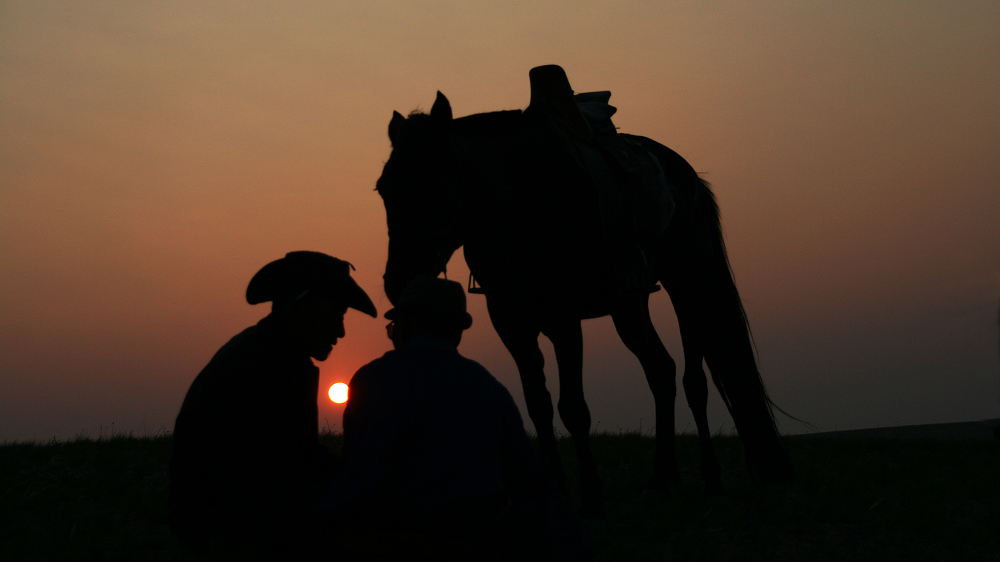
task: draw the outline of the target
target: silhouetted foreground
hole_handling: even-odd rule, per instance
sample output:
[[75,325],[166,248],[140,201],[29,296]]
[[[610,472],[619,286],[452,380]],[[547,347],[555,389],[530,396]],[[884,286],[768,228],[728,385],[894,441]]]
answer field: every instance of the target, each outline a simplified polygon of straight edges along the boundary
[[[652,437],[598,434],[592,437],[593,454],[605,486],[608,532],[598,539],[598,561],[685,560],[776,560],[781,561],[906,560],[993,560],[1000,549],[1000,512],[996,508],[1000,499],[1000,450],[996,441],[944,441],[791,437],[784,439],[800,478],[790,486],[752,487],[743,468],[742,448],[735,437],[715,437],[728,499],[705,501],[697,473],[683,469],[672,500],[647,504],[640,499],[655,448]],[[121,437],[50,444],[4,444],[0,449],[0,560],[122,560],[193,561],[167,527],[167,464],[171,453],[169,437],[142,439]],[[319,540],[333,553],[356,538],[319,529]],[[696,437],[680,436],[677,441],[679,459],[692,461],[699,456]],[[571,468],[576,461],[569,438],[557,441],[562,460]],[[320,443],[339,453],[341,436],[320,435]]]
[[329,483],[336,461],[317,441],[317,399],[319,371],[312,360],[326,360],[338,339],[345,336],[343,318],[350,307],[374,317],[378,314],[371,300],[350,276],[351,264],[319,252],[293,252],[264,266],[249,282],[245,299],[251,304],[272,302],[271,311],[261,321],[232,338],[213,357],[191,384],[175,422],[170,494],[170,523],[176,534],[192,552],[205,555],[215,552],[236,553],[237,558],[259,557],[272,560],[271,552],[311,552],[312,510],[316,500]]
[[552,64],[530,70],[531,104],[523,111],[505,111],[454,118],[449,100],[439,92],[430,114],[393,115],[388,129],[393,150],[376,185],[385,205],[389,241],[384,290],[394,304],[407,284],[417,276],[437,277],[460,246],[473,276],[469,291],[484,293],[493,327],[517,363],[528,412],[555,479],[564,478],[555,445],[553,400],[548,392],[538,338],[544,334],[554,345],[560,384],[558,413],[575,442],[581,474],[584,515],[601,516],[601,483],[589,450],[590,415],[583,395],[581,319],[610,315],[624,344],[638,357],[655,400],[657,451],[648,488],[662,491],[679,475],[674,453],[675,363],[657,336],[649,315],[648,298],[661,282],[673,301],[683,341],[685,360],[684,387],[702,441],[701,471],[709,492],[720,492],[720,475],[707,420],[707,366],[741,436],[750,473],[761,482],[788,482],[794,475],[773,420],[772,406],[757,368],[745,313],[730,271],[717,206],[709,186],[679,154],[647,138],[616,133],[609,91],[574,95],[563,69]]
[[[319,445],[317,427],[318,369],[311,360],[326,360],[337,340],[345,335],[343,318],[349,307],[376,316],[374,304],[350,276],[350,264],[319,252],[293,252],[264,266],[248,283],[248,303],[272,302],[272,313],[225,344],[192,382],[177,418],[170,466],[169,523],[188,551],[201,557],[246,560],[321,560],[482,559],[568,561],[593,560],[593,550],[568,499],[551,483],[509,392],[480,365],[459,355],[457,347],[471,322],[462,285],[452,281],[421,276],[410,283],[386,318],[391,320],[387,332],[396,348],[361,368],[351,380],[352,396],[344,412],[344,450],[339,458]],[[336,552],[324,550],[323,536],[345,544]]]

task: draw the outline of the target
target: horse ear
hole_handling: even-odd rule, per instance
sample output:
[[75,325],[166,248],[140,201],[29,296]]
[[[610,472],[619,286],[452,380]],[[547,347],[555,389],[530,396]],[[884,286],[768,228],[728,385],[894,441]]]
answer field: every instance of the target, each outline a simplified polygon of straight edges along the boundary
[[402,127],[406,120],[398,111],[394,111],[388,129],[388,135],[393,146],[396,145],[400,137]]
[[442,123],[451,121],[453,117],[451,106],[447,98],[439,91],[437,93],[436,99],[431,109],[430,115],[435,122]]

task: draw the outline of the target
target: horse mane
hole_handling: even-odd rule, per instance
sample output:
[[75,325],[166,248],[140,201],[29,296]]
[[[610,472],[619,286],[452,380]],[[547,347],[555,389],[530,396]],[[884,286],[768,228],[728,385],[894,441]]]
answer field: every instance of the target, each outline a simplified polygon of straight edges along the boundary
[[[520,121],[522,110],[503,110],[473,114],[453,119],[451,123],[453,131],[466,135],[473,135],[494,133],[498,131],[508,129],[517,125]],[[407,116],[407,129],[422,132],[431,124],[431,115],[419,110],[415,110]]]
[[455,127],[460,127],[461,132],[473,132],[482,131],[483,129],[490,130],[500,127],[509,127],[518,123],[522,114],[522,110],[504,110],[498,111],[474,114],[458,118],[454,120]]

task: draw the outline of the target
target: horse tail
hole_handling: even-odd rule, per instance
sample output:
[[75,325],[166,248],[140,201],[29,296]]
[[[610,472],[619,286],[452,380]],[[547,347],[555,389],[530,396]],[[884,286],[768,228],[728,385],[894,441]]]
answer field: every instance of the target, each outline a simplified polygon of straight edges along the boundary
[[702,356],[710,371],[712,379],[732,417],[743,446],[749,471],[759,482],[789,482],[794,476],[790,460],[782,444],[772,409],[777,408],[769,397],[757,366],[755,347],[744,307],[735,283],[723,238],[718,205],[708,183],[699,177],[681,157],[672,153],[684,166],[674,169],[681,173],[683,187],[674,193],[678,207],[663,240],[665,258],[661,278],[674,304],[684,342],[686,361],[698,361],[694,369],[700,371]]

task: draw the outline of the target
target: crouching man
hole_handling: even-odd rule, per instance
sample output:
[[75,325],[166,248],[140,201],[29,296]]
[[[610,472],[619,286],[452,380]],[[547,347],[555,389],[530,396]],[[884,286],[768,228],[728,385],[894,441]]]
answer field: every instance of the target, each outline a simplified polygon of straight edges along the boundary
[[572,526],[572,522],[551,516],[562,508],[571,519],[568,504],[553,509],[555,496],[510,393],[484,367],[457,352],[463,331],[472,325],[462,286],[454,281],[422,277],[405,288],[396,307],[384,315],[391,321],[387,328],[395,349],[359,369],[350,382],[350,398],[344,413],[343,468],[320,507],[327,516],[338,520],[335,528],[350,528],[355,559],[488,559],[505,554],[520,559],[553,559],[578,557],[553,555],[551,538]]
[[350,264],[319,252],[292,252],[262,268],[250,281],[245,298],[251,304],[272,301],[272,312],[223,346],[192,383],[176,420],[170,466],[170,525],[184,545],[199,556],[219,551],[240,559],[273,559],[307,549],[307,521],[320,491],[328,485],[331,474],[330,459],[318,442],[317,421],[318,370],[311,359],[326,360],[337,340],[345,336],[343,317],[350,307],[376,318],[377,312],[371,300],[350,276]]

